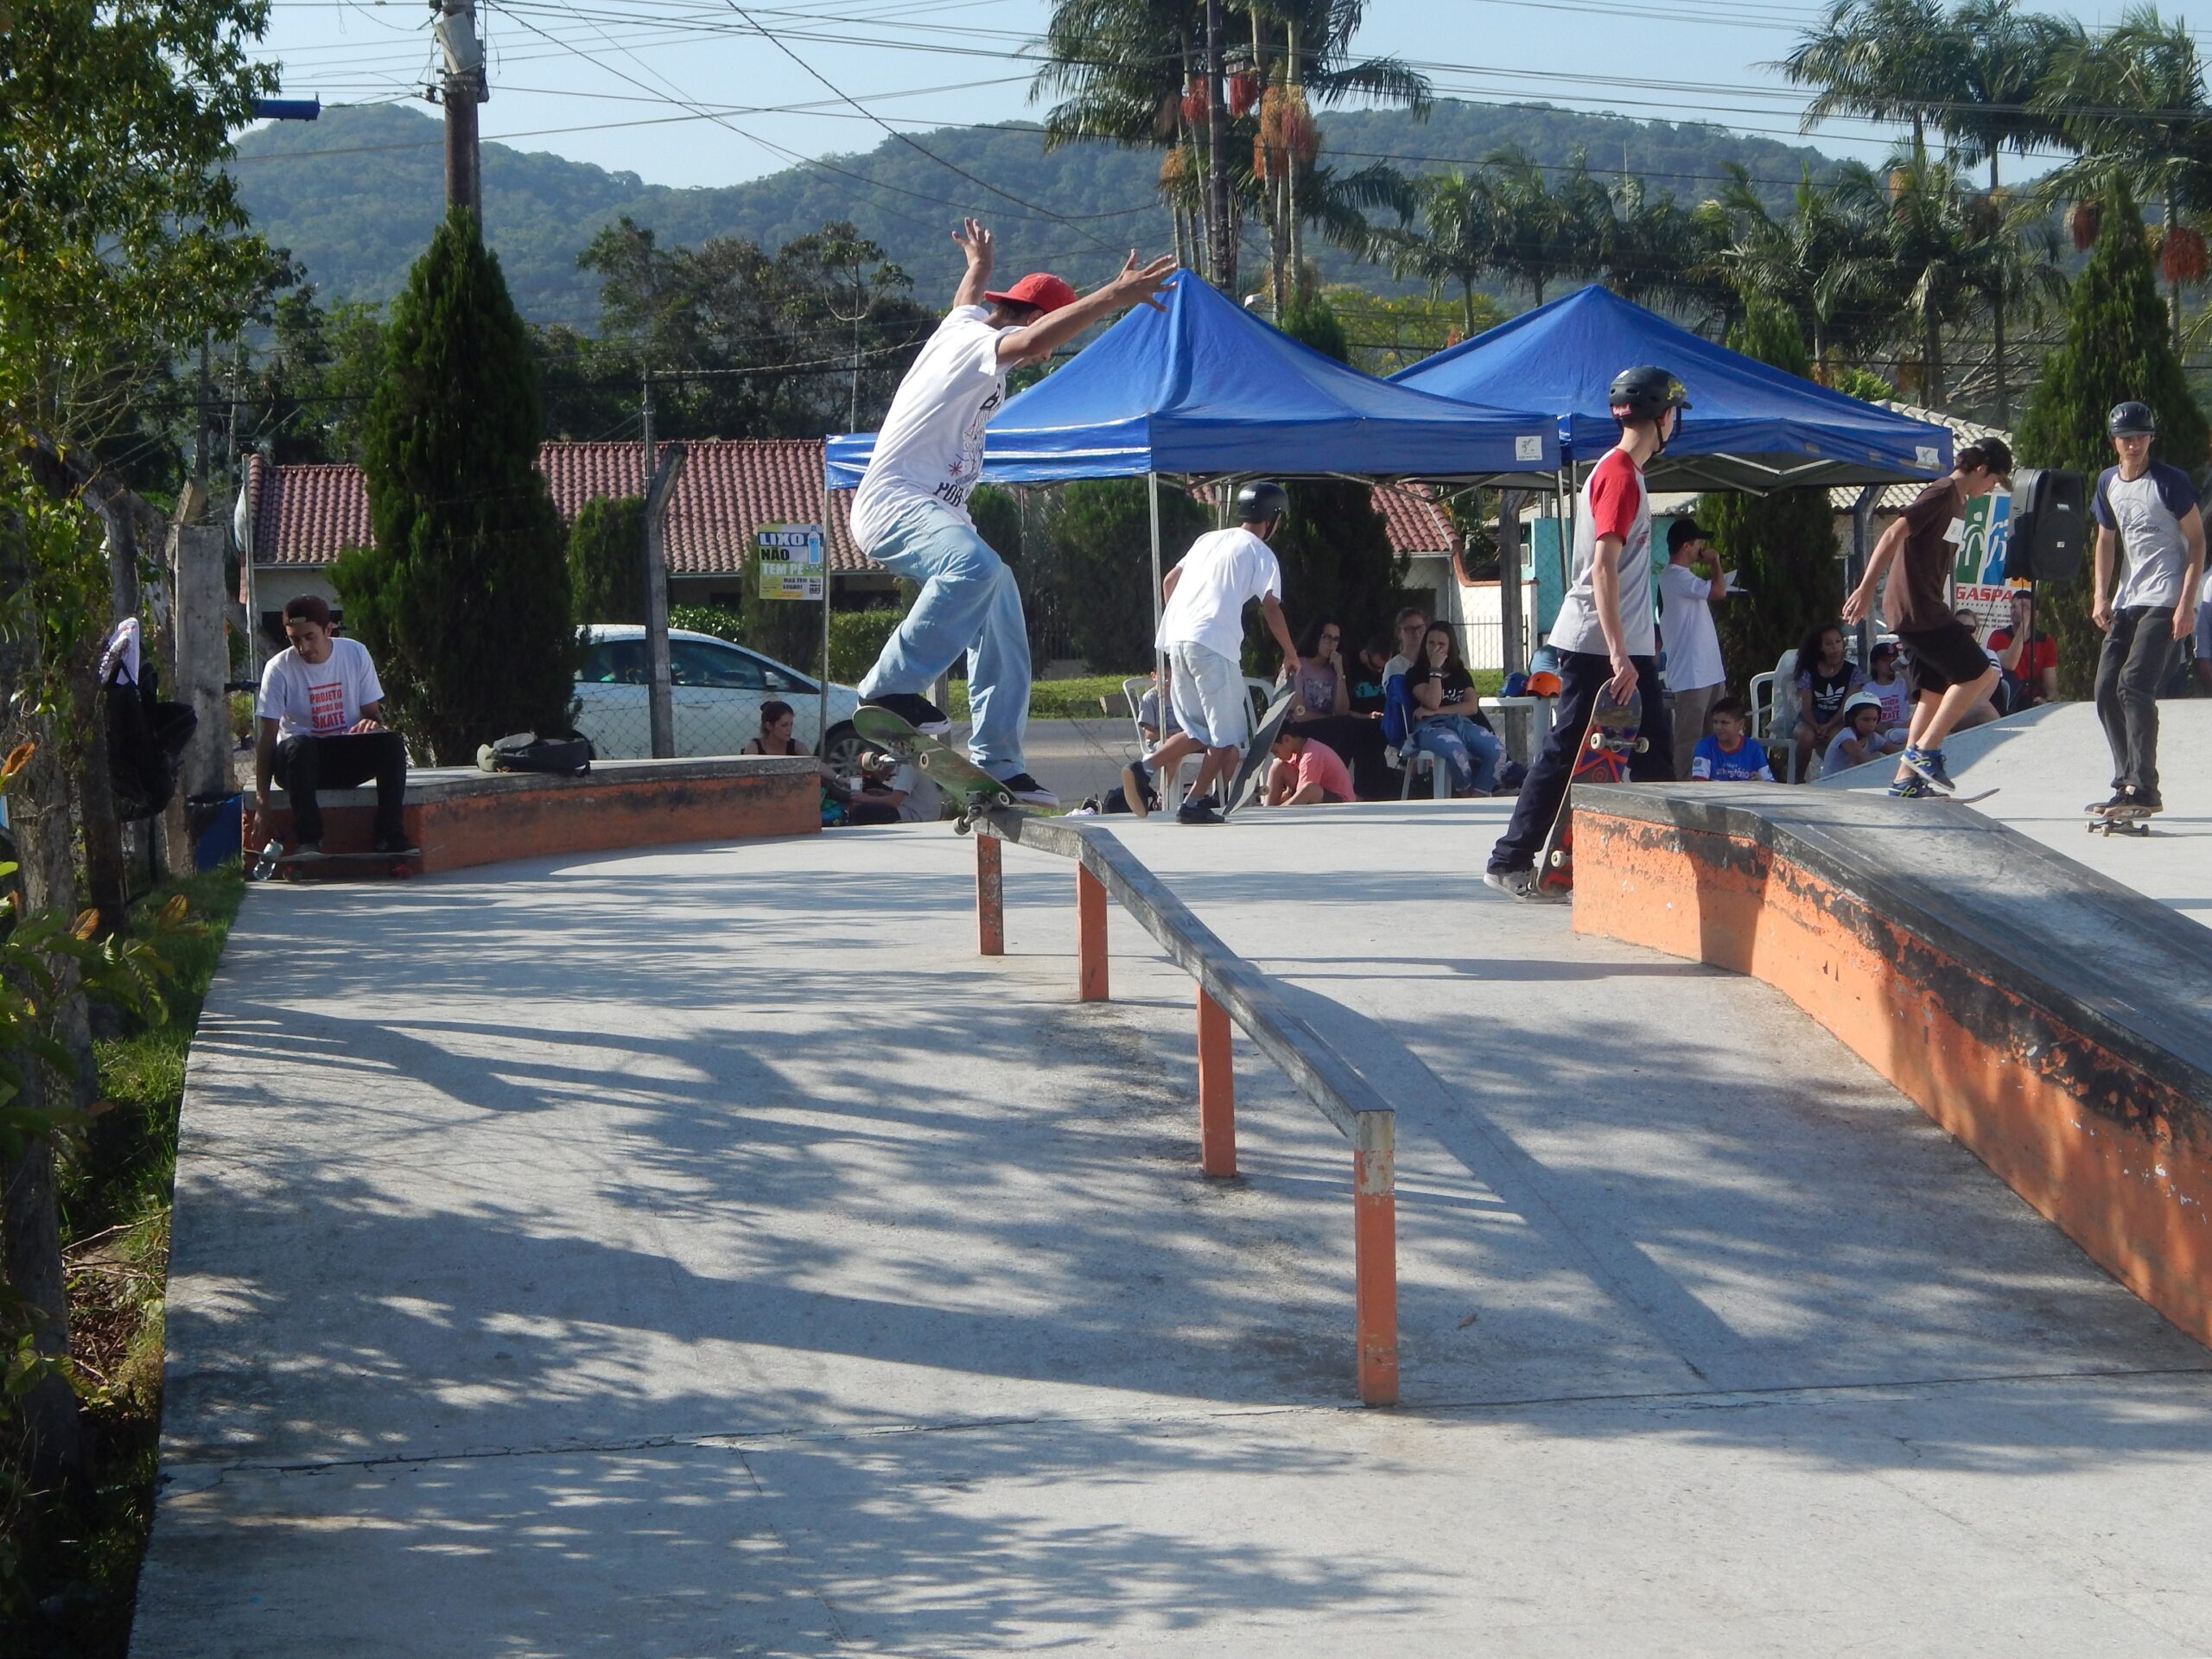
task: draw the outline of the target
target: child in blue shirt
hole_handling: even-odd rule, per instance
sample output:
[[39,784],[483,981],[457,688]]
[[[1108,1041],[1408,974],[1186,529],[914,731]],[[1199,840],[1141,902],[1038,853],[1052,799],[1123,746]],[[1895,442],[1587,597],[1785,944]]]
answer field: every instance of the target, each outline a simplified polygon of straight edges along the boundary
[[1764,746],[1748,741],[1745,735],[1747,712],[1741,700],[1726,696],[1715,702],[1709,714],[1709,732],[1695,746],[1689,775],[1695,780],[1775,782]]

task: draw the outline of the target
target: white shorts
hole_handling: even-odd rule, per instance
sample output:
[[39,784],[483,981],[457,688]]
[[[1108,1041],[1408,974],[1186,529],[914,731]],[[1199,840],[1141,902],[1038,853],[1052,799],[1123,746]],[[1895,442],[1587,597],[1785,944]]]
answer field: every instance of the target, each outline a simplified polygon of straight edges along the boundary
[[1179,641],[1166,647],[1172,671],[1172,705],[1177,722],[1185,733],[1211,748],[1242,747],[1249,734],[1249,711],[1245,684],[1238,664],[1203,645]]

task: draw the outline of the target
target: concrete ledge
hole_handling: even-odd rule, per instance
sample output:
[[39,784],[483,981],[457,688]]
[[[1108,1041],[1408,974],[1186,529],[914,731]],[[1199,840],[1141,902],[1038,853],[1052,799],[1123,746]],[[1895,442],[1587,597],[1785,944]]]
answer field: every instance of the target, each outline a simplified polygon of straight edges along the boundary
[[[422,852],[424,871],[448,870],[514,859],[667,843],[766,837],[818,832],[820,794],[815,762],[805,757],[739,756],[710,759],[600,761],[582,779],[527,773],[486,773],[474,768],[427,768],[410,772],[404,819]],[[372,841],[374,790],[321,791],[327,851],[366,851]],[[271,791],[271,816],[276,834],[291,836],[291,811],[282,791]]]
[[2116,1277],[2197,1340],[2212,1344],[2212,931],[1961,806],[1772,786],[1630,785],[1586,791],[1577,808],[1574,925],[1759,977],[1780,988],[1897,1085]]

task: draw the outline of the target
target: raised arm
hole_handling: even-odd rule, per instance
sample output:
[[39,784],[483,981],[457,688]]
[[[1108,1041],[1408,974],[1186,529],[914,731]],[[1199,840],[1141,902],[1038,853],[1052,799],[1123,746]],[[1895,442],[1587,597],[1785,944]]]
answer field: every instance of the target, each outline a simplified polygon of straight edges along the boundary
[[1164,256],[1141,266],[1137,252],[1132,250],[1120,274],[1091,293],[1022,327],[1006,330],[999,334],[998,353],[1001,364],[1042,360],[1093,322],[1141,302],[1164,311],[1157,296],[1173,286],[1173,256]]
[[965,218],[961,230],[952,232],[952,239],[963,248],[968,265],[954,297],[954,308],[980,305],[989,285],[994,260],[993,234],[975,218]]

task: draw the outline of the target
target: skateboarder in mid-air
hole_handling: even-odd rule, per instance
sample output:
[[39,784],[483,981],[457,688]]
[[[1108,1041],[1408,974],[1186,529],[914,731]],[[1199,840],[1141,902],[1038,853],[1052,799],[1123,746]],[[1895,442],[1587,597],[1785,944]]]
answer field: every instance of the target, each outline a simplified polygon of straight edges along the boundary
[[924,346],[895,393],[854,502],[850,526],[863,551],[894,573],[923,584],[920,594],[859,687],[863,701],[892,711],[924,734],[940,737],[950,730],[949,717],[922,694],[964,653],[968,654],[972,760],[1022,802],[1051,807],[1058,799],[1027,772],[1022,751],[1032,682],[1023,606],[1012,574],[976,531],[965,505],[981,473],[986,424],[1005,400],[1005,376],[1015,365],[1040,361],[1094,322],[1141,302],[1160,308],[1157,296],[1172,285],[1172,257],[1141,264],[1133,250],[1119,275],[1081,299],[1058,276],[1033,272],[1002,291],[989,289],[994,249],[990,232],[969,218],[954,235],[968,262],[952,309]]
[[[1907,652],[1912,704],[1906,740],[1889,793],[1900,798],[1956,793],[1942,747],[1946,738],[1995,688],[2001,675],[1969,628],[1952,612],[1951,588],[1957,546],[1964,534],[1963,513],[1967,501],[1988,493],[2011,476],[2013,459],[2006,443],[1993,436],[1966,445],[1956,453],[1955,472],[1928,485],[1880,537],[1860,581],[1843,603],[1844,620],[1855,624],[1869,615],[1878,591],[1886,619]],[[1894,562],[1898,577],[1882,590],[1884,574]]]
[[[2205,535],[2196,486],[2179,467],[2150,459],[2157,421],[2147,404],[2132,401],[2113,407],[2107,423],[2118,461],[2098,477],[2090,508],[2096,528],[2093,620],[2106,633],[2095,680],[2095,703],[2113,759],[2113,795],[2088,807],[2092,814],[2140,820],[2162,810],[2157,760],[2158,690],[2171,671],[2177,647],[2192,632],[2205,553]],[[2126,559],[2115,586],[2116,552]]]
[[1643,469],[1664,447],[1690,405],[1682,383],[1663,368],[1640,365],[1623,371],[1611,384],[1608,404],[1623,432],[1618,444],[1598,462],[1581,491],[1570,584],[1548,640],[1560,657],[1560,690],[1552,729],[1522,786],[1509,828],[1491,853],[1485,881],[1519,898],[1538,897],[1535,861],[1566,797],[1573,766],[1601,693],[1621,703],[1640,690],[1642,749],[1630,760],[1631,776],[1649,782],[1672,779],[1671,739],[1660,690],[1649,559],[1650,518]]
[[1171,702],[1179,732],[1122,772],[1124,794],[1133,812],[1144,816],[1154,772],[1171,777],[1181,760],[1203,749],[1205,759],[1177,816],[1181,823],[1217,823],[1224,820],[1208,798],[1236,774],[1249,731],[1249,700],[1240,666],[1245,604],[1255,599],[1283,658],[1287,682],[1295,684],[1300,658],[1280,603],[1281,566],[1268,543],[1281,526],[1288,509],[1288,494],[1279,483],[1259,481],[1243,486],[1236,499],[1237,526],[1202,535],[1162,581],[1163,607],[1155,643],[1169,660]]

